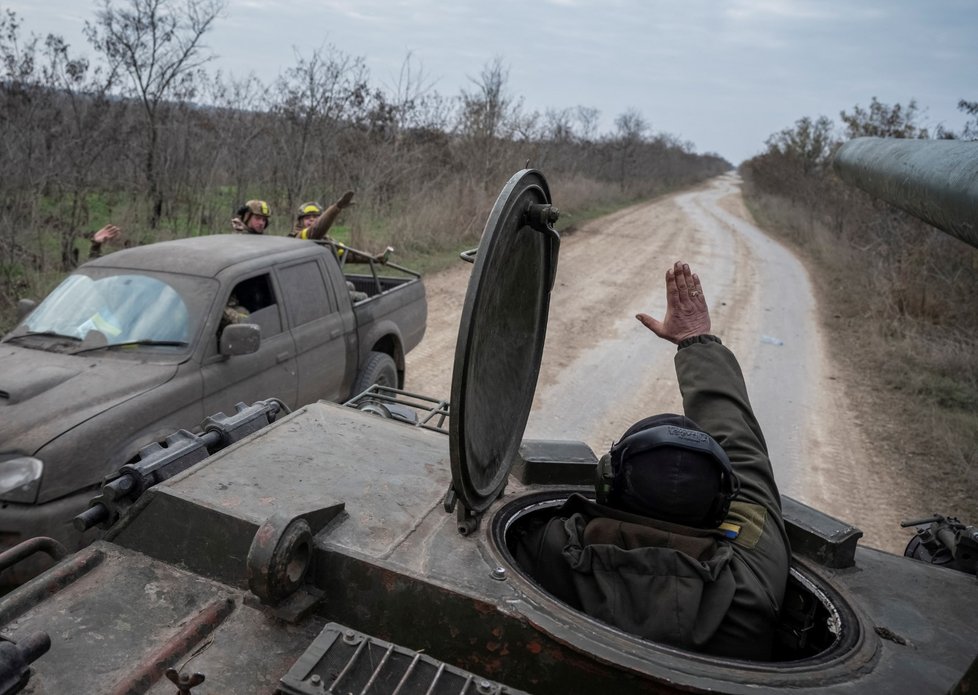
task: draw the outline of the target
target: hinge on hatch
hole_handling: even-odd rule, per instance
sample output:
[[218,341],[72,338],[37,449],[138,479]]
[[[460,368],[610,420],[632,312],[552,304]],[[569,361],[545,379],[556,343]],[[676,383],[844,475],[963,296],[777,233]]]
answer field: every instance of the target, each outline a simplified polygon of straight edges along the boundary
[[455,512],[457,520],[457,530],[462,536],[467,536],[475,532],[479,527],[482,515],[467,508],[459,499],[452,483],[446,493],[443,502],[443,506],[446,513],[450,513]]

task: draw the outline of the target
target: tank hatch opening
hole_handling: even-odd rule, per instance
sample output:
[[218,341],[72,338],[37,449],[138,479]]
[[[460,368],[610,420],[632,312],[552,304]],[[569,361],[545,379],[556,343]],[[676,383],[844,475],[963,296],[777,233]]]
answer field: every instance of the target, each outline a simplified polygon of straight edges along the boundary
[[[772,660],[768,662],[749,662],[736,659],[707,657],[714,663],[737,669],[748,663],[752,670],[808,670],[815,666],[839,659],[854,650],[860,641],[861,627],[857,617],[844,598],[804,563],[796,559],[792,565],[776,633]],[[516,576],[551,624],[578,625],[579,632],[585,632],[595,619],[549,593],[519,560],[518,543],[521,536],[531,529],[547,523],[567,499],[569,491],[556,489],[529,494],[513,500],[494,514],[489,534],[490,546],[499,553],[498,559],[511,580]],[[662,647],[673,653],[684,653],[692,660],[702,660],[706,655],[652,642],[630,635],[636,644]],[[621,640],[619,636],[629,634],[613,626],[602,623],[609,633],[607,640]]]

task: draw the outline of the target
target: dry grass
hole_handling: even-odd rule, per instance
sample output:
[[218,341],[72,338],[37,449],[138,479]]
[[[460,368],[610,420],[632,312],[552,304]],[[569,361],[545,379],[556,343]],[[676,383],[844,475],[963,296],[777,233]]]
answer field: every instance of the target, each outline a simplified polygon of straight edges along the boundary
[[[925,291],[940,281],[928,273],[924,264],[895,268],[875,250],[845,244],[796,204],[748,189],[745,196],[751,211],[763,229],[789,243],[805,261],[818,287],[820,312],[834,359],[847,376],[857,400],[856,407],[875,447],[873,470],[887,471],[902,480],[910,508],[900,510],[907,518],[937,513],[956,516],[969,523],[978,523],[978,411],[978,329],[959,317],[963,315],[958,306],[939,306],[935,293]],[[907,314],[906,294],[917,295],[919,315]],[[942,240],[938,245],[949,243],[961,253],[972,253],[954,240]],[[911,251],[919,252],[936,243],[925,241]],[[910,286],[905,276],[912,271],[919,275]],[[934,323],[935,317],[942,317],[949,323]]]

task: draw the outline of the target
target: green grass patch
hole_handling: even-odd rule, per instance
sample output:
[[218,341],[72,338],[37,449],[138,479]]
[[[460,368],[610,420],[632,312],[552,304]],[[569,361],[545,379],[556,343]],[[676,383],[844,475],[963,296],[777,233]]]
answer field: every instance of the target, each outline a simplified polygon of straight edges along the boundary
[[580,226],[590,221],[618,211],[632,204],[631,202],[620,202],[622,203],[596,205],[582,210],[576,210],[571,213],[567,213],[561,212],[561,216],[554,226],[557,231],[561,233],[573,233]]
[[425,275],[435,273],[444,270],[464,261],[460,259],[459,254],[474,247],[470,245],[459,246],[421,253],[407,253],[402,257],[395,253],[391,260],[399,265],[410,268]]
[[350,238],[351,240],[352,231],[348,226],[342,225],[334,225],[328,232],[329,236],[338,241],[347,245],[351,244]]

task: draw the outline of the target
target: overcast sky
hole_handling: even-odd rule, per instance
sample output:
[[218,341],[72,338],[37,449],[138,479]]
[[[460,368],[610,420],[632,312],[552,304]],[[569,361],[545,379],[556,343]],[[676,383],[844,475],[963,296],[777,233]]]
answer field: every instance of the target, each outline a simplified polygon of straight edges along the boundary
[[[392,86],[409,53],[439,93],[450,97],[470,89],[484,66],[498,56],[508,70],[510,94],[523,99],[526,110],[588,106],[601,111],[601,131],[611,130],[615,117],[628,109],[638,109],[654,129],[694,143],[698,152],[716,152],[735,164],[763,150],[765,138],[804,116],[826,115],[838,123],[840,110],[868,104],[873,96],[888,104],[916,99],[924,111],[922,124],[960,130],[966,118],[957,108],[958,99],[978,100],[978,0],[969,0],[523,0],[230,0],[225,13],[205,41],[218,58],[213,65],[240,78],[252,73],[267,82],[296,63],[296,51],[308,58],[315,49],[330,45],[349,56],[364,57],[373,85]],[[25,32],[62,34],[79,52],[89,51],[81,33],[84,21],[93,19],[97,3],[80,0],[17,1],[0,3],[20,15]]]

